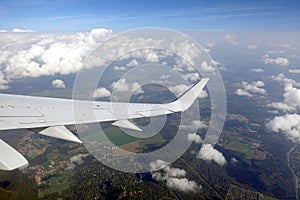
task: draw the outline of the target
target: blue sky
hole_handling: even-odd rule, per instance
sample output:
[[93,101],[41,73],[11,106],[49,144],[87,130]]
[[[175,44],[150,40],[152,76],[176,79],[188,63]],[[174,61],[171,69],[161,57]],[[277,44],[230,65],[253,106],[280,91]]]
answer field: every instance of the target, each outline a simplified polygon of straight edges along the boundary
[[134,28],[149,27],[161,27],[179,30],[226,30],[249,31],[300,31],[300,1],[290,0],[267,0],[237,1],[197,0],[191,1],[187,0],[181,1],[140,1],[116,0],[112,1],[96,0],[28,0],[24,1],[12,0],[0,0],[0,29],[11,30],[14,28],[29,29],[37,31],[89,31],[91,28],[100,27],[110,28],[114,30],[125,30]]

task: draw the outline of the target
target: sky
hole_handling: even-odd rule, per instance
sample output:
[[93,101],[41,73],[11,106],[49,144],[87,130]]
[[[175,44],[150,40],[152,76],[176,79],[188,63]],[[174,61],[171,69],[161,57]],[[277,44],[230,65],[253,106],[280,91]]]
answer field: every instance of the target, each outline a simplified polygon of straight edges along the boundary
[[192,1],[188,0],[182,1],[146,1],[124,0],[105,1],[103,0],[41,0],[0,0],[0,30],[12,30],[16,28],[26,30],[59,32],[62,31],[88,31],[96,27],[102,27],[120,31],[137,28],[148,27],[160,27],[181,30],[222,30],[245,31],[300,31],[300,20],[300,1],[294,0],[266,0],[238,1],[234,0],[224,1],[216,0]]

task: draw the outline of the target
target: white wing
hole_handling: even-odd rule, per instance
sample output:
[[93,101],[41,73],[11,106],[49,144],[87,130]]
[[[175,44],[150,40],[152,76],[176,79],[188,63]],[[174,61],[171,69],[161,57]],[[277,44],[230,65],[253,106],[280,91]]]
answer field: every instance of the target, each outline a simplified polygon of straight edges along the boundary
[[[82,142],[67,129],[63,126],[65,125],[111,121],[117,121],[113,125],[136,130],[141,130],[136,126],[126,119],[147,117],[168,114],[176,112],[181,112],[187,110],[192,104],[206,84],[208,80],[206,77],[196,84],[187,91],[177,100],[171,103],[165,104],[153,104],[131,103],[104,102],[94,101],[86,101],[51,98],[0,94],[0,130],[43,128],[39,133],[45,135],[70,141]],[[11,170],[26,164],[23,157],[16,151],[11,151],[12,147],[2,141],[0,147],[6,150],[6,155],[1,152],[0,159],[0,169]],[[15,163],[10,161],[8,158],[10,155],[14,155]]]

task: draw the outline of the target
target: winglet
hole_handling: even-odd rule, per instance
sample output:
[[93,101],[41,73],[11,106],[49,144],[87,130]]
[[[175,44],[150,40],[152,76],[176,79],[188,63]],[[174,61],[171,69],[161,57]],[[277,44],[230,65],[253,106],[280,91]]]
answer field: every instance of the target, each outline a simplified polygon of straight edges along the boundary
[[28,165],[28,161],[16,150],[2,140],[0,138],[0,169],[3,170],[12,170]]
[[169,109],[173,112],[182,112],[188,109],[197,98],[199,94],[205,86],[207,83],[209,79],[207,78],[203,78],[203,79],[193,86],[182,95],[177,100],[173,102],[168,104],[168,109]]
[[130,129],[142,132],[142,129],[141,129],[137,126],[128,120],[119,120],[111,124],[114,126],[117,126],[118,127]]
[[39,134],[52,137],[69,141],[80,143],[82,143],[82,141],[78,138],[66,128],[63,126],[52,126],[54,127],[49,127],[39,132]]

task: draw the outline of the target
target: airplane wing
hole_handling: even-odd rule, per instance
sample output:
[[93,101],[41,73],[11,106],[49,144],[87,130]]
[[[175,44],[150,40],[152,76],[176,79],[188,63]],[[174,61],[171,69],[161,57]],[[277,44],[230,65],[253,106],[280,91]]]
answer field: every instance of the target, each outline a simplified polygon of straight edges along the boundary
[[[24,96],[20,95],[14,95],[0,94],[0,130],[23,129],[30,129],[43,128],[39,133],[43,135],[49,136],[75,142],[81,143],[81,141],[66,128],[65,125],[79,124],[96,122],[115,121],[112,125],[141,131],[141,129],[127,119],[156,116],[185,111],[190,107],[204,87],[208,83],[208,78],[204,78],[188,90],[174,102],[165,104],[126,103],[110,102],[87,101],[52,98]],[[0,144],[0,169],[5,170],[12,170],[27,164],[27,160],[19,153],[1,139]]]

